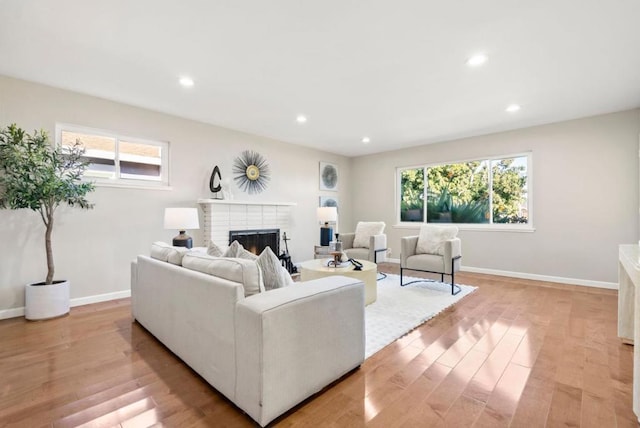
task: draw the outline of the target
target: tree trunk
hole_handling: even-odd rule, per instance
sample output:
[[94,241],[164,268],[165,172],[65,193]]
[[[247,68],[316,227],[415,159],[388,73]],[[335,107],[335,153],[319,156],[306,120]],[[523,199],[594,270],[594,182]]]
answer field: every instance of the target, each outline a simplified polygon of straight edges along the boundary
[[48,217],[46,224],[45,242],[47,262],[47,268],[48,270],[46,279],[44,284],[48,285],[53,283],[54,271],[54,265],[52,249],[51,238],[52,233],[53,229],[53,215],[51,212]]

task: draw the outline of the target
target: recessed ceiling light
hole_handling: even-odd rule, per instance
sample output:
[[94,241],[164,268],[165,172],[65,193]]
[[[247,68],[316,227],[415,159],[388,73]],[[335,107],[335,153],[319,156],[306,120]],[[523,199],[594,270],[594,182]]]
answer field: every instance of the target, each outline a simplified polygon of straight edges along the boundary
[[362,143],[366,144],[370,143],[370,138],[365,136],[365,137],[362,138]]
[[466,62],[467,65],[473,67],[479,66],[483,64],[488,60],[488,56],[485,54],[480,53],[472,56]]
[[307,117],[303,115],[299,115],[296,117],[296,121],[299,123],[303,123],[307,122]]
[[521,106],[517,104],[510,104],[505,110],[505,111],[510,113],[514,113],[520,110],[521,108]]
[[187,76],[182,76],[184,77],[180,77],[179,82],[183,87],[190,87],[194,86],[194,82],[193,79]]

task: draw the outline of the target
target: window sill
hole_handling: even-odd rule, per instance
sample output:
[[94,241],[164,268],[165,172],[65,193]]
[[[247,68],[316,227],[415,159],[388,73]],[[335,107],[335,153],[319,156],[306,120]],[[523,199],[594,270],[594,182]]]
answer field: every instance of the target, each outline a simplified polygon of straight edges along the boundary
[[[432,225],[448,225],[457,226],[460,231],[468,231],[495,232],[526,233],[533,233],[536,229],[531,225],[525,225],[517,226],[519,225],[487,224],[466,224],[444,223],[428,223]],[[417,223],[396,223],[391,227],[398,229],[408,229],[419,230],[422,225],[427,223],[421,223],[415,222]]]
[[124,183],[113,182],[97,181],[93,181],[94,187],[100,187],[119,188],[141,190],[154,190],[165,191],[172,190],[172,187],[167,185],[136,185]]

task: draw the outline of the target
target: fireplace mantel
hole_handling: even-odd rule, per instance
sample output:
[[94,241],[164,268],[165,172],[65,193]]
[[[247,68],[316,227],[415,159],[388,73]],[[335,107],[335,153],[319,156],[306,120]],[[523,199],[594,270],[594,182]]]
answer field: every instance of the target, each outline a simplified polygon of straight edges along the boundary
[[239,200],[219,199],[198,199],[198,204],[210,204],[233,205],[253,205],[276,206],[295,206],[298,204],[294,202],[279,202],[257,201],[243,201]]
[[298,204],[291,202],[279,202],[249,201],[214,199],[198,199],[198,203],[202,207],[204,214],[203,240],[206,247],[211,241],[220,246],[228,246],[229,230],[280,229],[281,237],[285,231],[290,235],[291,219],[291,210]]

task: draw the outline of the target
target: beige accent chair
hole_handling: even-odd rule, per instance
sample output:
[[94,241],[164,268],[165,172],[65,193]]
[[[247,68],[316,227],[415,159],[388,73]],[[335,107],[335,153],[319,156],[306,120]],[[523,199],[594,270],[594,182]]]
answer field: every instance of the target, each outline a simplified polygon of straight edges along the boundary
[[[451,292],[453,296],[461,291],[459,286],[455,285],[454,280],[455,272],[460,270],[462,254],[461,251],[461,240],[456,237],[439,241],[431,242],[431,248],[436,250],[430,253],[424,251],[425,245],[419,245],[419,239],[422,238],[430,232],[442,230],[439,226],[423,225],[421,231],[421,235],[411,236],[401,238],[400,271],[400,283],[402,287],[415,282],[430,281],[426,280],[413,281],[403,284],[403,274],[404,270],[411,270],[424,272],[437,273],[441,274],[441,282],[444,282],[444,275],[451,275]],[[448,226],[455,229],[457,235],[457,227]]]
[[[354,233],[340,233],[339,238],[342,243],[343,250],[349,258],[367,260],[374,263],[378,263],[386,261],[387,247],[387,237],[383,232],[385,226],[383,222],[359,222]],[[373,231],[373,234],[369,234],[368,231]],[[359,233],[359,239],[355,239]]]

